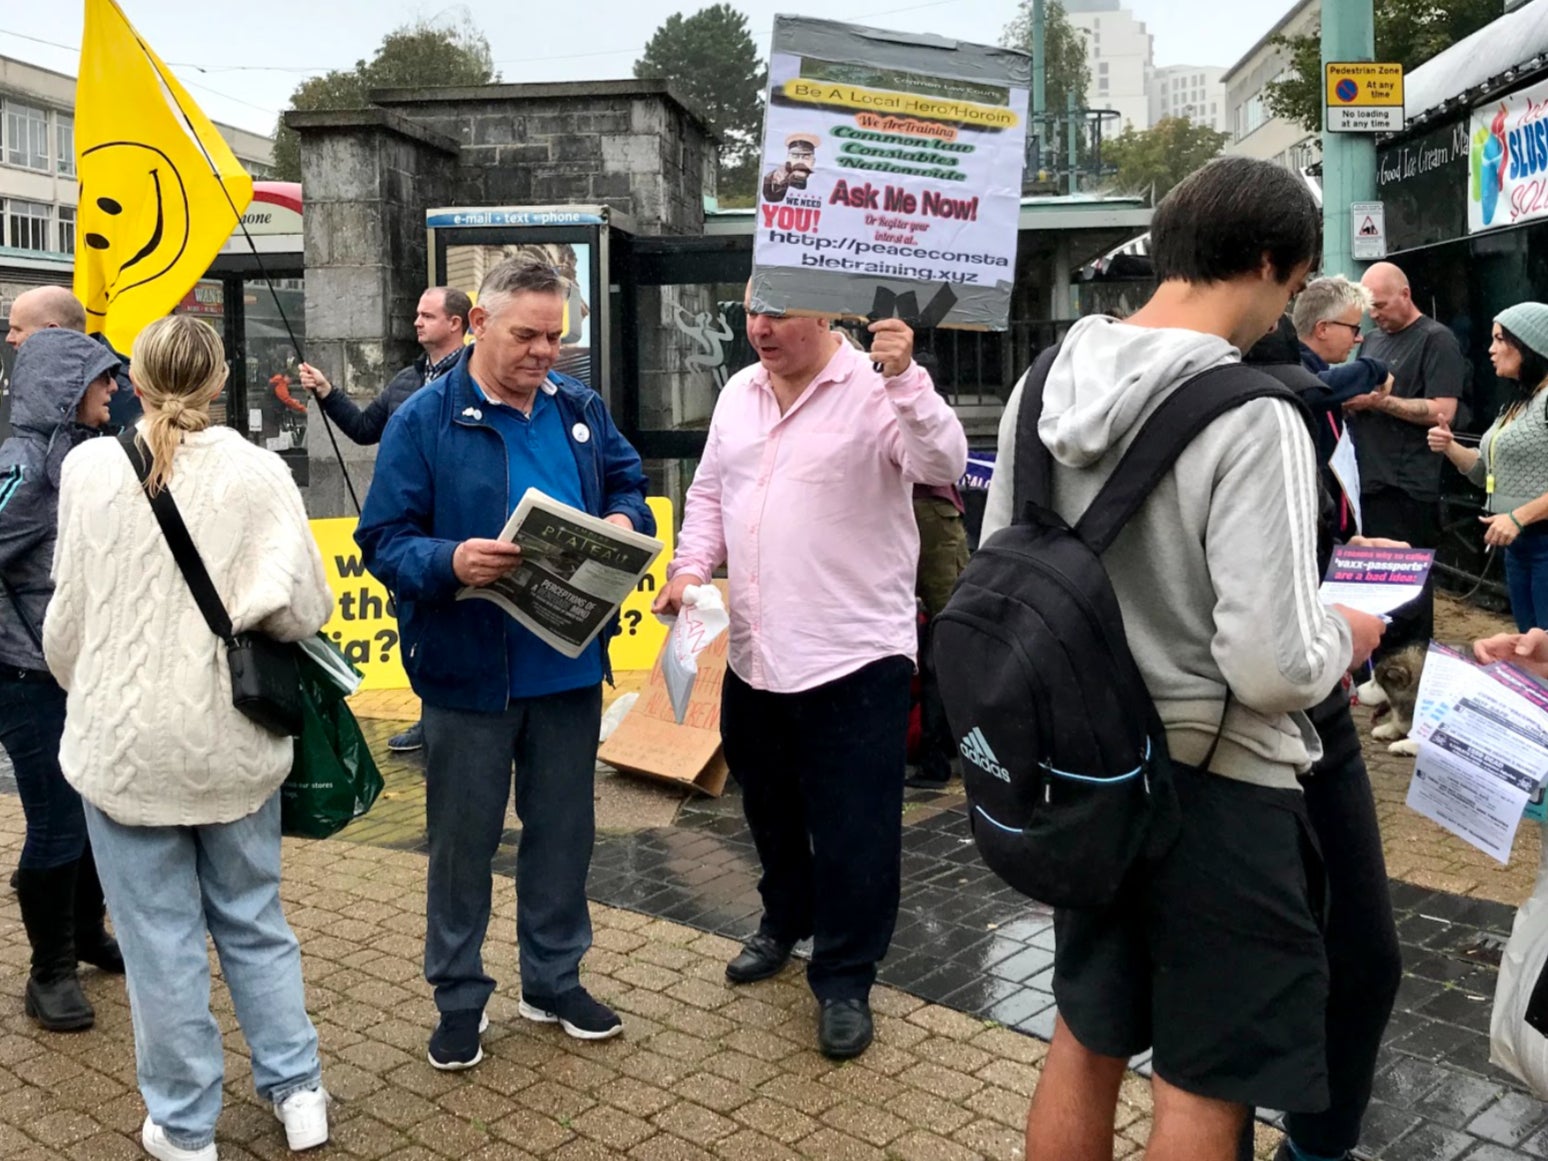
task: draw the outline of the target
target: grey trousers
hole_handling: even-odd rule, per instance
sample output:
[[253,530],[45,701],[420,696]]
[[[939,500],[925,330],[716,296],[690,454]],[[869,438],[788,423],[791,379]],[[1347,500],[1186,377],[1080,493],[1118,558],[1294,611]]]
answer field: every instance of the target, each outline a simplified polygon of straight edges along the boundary
[[514,764],[515,808],[522,825],[517,862],[517,937],[523,995],[547,999],[579,986],[578,966],[593,939],[585,888],[595,834],[594,775],[601,711],[601,685],[536,698],[512,701],[503,713],[483,714],[425,706],[423,717],[427,762],[426,810],[429,847],[425,973],[440,1012],[483,1008],[496,983],[484,970],[481,952],[491,912],[492,864],[503,832]]

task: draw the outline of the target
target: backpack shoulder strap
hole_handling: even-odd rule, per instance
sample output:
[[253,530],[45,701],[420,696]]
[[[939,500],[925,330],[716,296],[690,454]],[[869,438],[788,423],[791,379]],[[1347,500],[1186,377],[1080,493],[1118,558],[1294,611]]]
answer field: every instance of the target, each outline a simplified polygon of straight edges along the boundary
[[1217,417],[1253,399],[1268,397],[1283,399],[1304,412],[1305,408],[1297,396],[1277,381],[1249,366],[1233,363],[1209,369],[1182,383],[1150,416],[1106,483],[1078,522],[1075,532],[1097,554],[1104,552],[1169,471],[1183,450]]
[[1051,507],[1052,479],[1052,456],[1039,438],[1038,427],[1043,408],[1044,389],[1052,366],[1060,350],[1058,343],[1042,351],[1026,373],[1019,402],[1015,451],[1013,467],[1013,522],[1022,522],[1029,503],[1044,509]]

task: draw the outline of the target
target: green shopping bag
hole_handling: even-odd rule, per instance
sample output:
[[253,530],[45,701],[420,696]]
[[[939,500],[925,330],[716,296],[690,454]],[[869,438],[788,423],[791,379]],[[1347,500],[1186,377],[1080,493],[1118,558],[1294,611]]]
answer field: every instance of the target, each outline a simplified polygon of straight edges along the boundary
[[296,740],[293,767],[282,788],[282,831],[289,836],[327,838],[370,809],[383,788],[383,779],[345,697],[359,687],[360,674],[322,634],[298,644],[300,680],[304,710],[303,730]]

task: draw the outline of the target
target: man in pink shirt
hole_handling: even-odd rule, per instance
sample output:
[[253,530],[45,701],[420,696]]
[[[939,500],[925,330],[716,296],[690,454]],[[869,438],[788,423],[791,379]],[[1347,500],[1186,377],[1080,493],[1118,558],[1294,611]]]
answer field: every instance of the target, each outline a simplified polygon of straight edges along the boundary
[[762,314],[749,300],[747,334],[760,360],[728,381],[716,407],[705,450],[686,500],[683,528],[657,611],[677,611],[685,588],[704,583],[723,562],[730,582],[730,667],[723,692],[722,731],[728,764],[742,789],[744,808],[762,863],[763,921],[726,971],[732,983],[749,983],[779,973],[797,940],[814,938],[808,981],[820,1004],[819,1045],[830,1058],[856,1057],[873,1039],[868,993],[892,937],[899,900],[902,802],[909,690],[917,642],[914,588],[919,542],[911,504],[912,486],[953,484],[965,471],[966,441],[960,422],[913,359],[913,332],[900,320],[877,321],[870,355],[851,346],[823,320]]

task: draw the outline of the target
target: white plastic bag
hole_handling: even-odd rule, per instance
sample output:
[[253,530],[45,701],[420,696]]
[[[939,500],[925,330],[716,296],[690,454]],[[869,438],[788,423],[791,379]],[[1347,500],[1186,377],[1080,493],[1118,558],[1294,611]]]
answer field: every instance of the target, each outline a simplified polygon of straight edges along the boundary
[[685,587],[680,612],[675,616],[660,616],[661,621],[671,627],[662,661],[663,677],[677,724],[683,724],[698,671],[698,657],[729,625],[729,616],[718,588],[712,584]]
[[1548,963],[1548,828],[1545,828],[1542,860],[1533,894],[1518,910],[1499,971],[1491,1021],[1491,1062],[1521,1080],[1539,1099],[1548,1099],[1548,1038],[1526,1023],[1525,1016],[1536,984]]
[[611,704],[603,715],[601,721],[599,741],[606,742],[638,700],[639,696],[638,692],[630,692],[620,696]]

